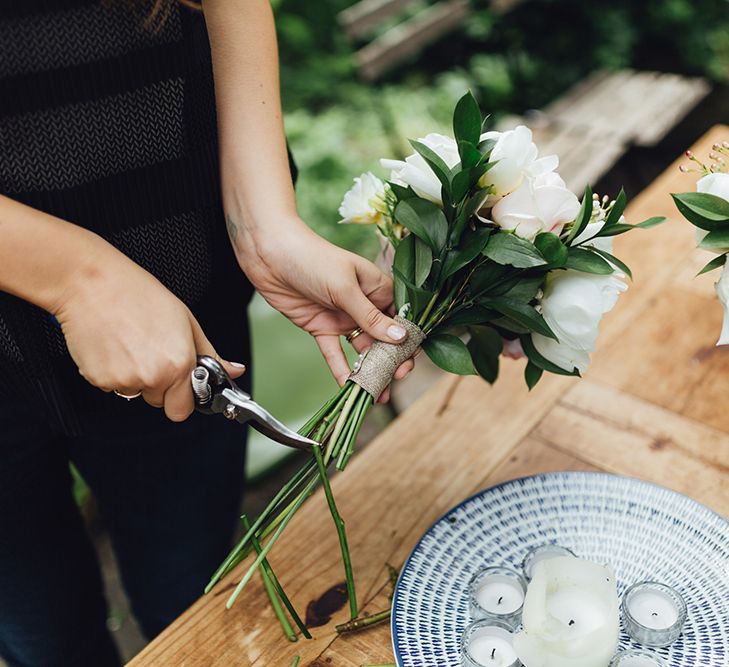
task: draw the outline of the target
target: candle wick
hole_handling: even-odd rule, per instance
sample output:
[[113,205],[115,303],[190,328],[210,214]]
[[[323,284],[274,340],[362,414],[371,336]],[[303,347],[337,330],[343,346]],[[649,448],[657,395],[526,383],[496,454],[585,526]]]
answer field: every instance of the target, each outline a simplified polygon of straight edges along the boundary
[[495,659],[495,650],[496,652],[495,646],[492,650],[491,657],[492,660]]
[[503,598],[503,596],[502,596],[498,598],[498,600],[497,604],[501,605]]
[[570,620],[568,625],[571,626],[575,624],[575,621],[571,619],[572,620]]
[[653,612],[652,615],[653,616],[658,616],[658,613],[657,612]]

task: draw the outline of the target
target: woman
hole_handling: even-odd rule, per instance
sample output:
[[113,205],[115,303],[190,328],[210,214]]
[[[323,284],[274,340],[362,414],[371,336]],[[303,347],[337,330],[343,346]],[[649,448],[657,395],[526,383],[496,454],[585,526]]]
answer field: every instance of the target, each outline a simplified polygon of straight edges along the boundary
[[[254,285],[270,303],[313,336],[339,383],[349,373],[339,337],[360,326],[365,332],[352,340],[358,350],[376,339],[401,343],[406,333],[388,314],[392,300],[390,281],[371,264],[320,239],[297,216],[281,118],[275,33],[267,0],[206,0],[202,14],[170,1],[11,0],[0,5],[0,427],[0,655],[11,665],[115,666],[120,661],[105,626],[106,611],[98,565],[71,495],[68,462],[72,460],[93,490],[109,528],[131,605],[147,637],[153,637],[200,594],[203,584],[229,546],[241,490],[244,460],[243,435],[239,426],[194,414],[189,378],[197,353],[247,361],[248,347],[245,308]],[[232,376],[242,376],[242,364],[225,361]]]

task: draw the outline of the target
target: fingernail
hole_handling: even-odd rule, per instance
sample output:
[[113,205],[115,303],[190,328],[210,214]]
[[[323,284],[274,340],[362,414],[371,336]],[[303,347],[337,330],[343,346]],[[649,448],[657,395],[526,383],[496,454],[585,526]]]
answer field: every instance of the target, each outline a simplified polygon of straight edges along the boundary
[[230,364],[235,367],[240,369],[245,370],[246,368],[245,364],[240,363],[231,361]]
[[395,341],[399,341],[405,338],[406,334],[407,333],[405,329],[399,326],[395,325],[391,325],[387,331],[389,337]]

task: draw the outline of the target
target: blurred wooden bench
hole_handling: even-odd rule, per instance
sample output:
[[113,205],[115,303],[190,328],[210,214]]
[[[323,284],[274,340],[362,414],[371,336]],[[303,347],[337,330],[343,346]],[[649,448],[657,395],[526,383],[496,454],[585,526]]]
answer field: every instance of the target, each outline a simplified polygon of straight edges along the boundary
[[[424,8],[411,16],[407,16],[418,3],[413,0],[360,0],[339,14],[338,19],[350,40],[361,47],[354,53],[360,77],[366,81],[375,81],[383,74],[434,43],[463,24],[471,10],[471,0],[442,0]],[[491,0],[491,9],[499,13],[505,13],[523,0]],[[376,34],[391,23],[390,27]]]
[[509,117],[502,120],[497,129],[510,129],[523,122],[531,127],[542,154],[557,153],[560,157],[560,173],[573,191],[582,192],[587,184],[594,183],[614,165],[630,146],[654,146],[690,112],[711,90],[710,84],[702,78],[690,78],[675,74],[644,71],[622,70],[618,71],[597,71],[540,111],[529,112],[523,117]]

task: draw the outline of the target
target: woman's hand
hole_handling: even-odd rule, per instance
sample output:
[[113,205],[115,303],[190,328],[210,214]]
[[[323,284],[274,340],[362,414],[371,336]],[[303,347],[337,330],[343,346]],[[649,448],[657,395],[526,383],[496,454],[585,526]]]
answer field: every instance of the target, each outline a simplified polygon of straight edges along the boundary
[[[271,305],[313,336],[337,381],[343,385],[351,371],[341,346],[340,336],[348,334],[358,326],[365,332],[351,340],[352,344],[359,353],[377,340],[393,343],[402,343],[408,333],[394,320],[392,281],[371,262],[331,244],[311,231],[303,222],[297,220],[286,226],[286,232],[269,239],[263,234],[234,244],[242,267],[255,287]],[[408,360],[398,370],[394,378],[401,379],[412,370],[413,360]],[[228,216],[229,231],[235,243],[239,225]],[[388,397],[387,391],[380,399],[384,402]]]
[[[167,416],[174,421],[185,420],[194,409],[190,378],[198,354],[217,356],[213,347],[188,308],[153,276],[100,238],[90,259],[64,288],[54,312],[61,325],[71,355],[85,379],[100,389],[132,395],[141,391],[145,401],[154,407],[163,407]],[[232,377],[239,377],[246,370],[241,365],[223,362]]]

